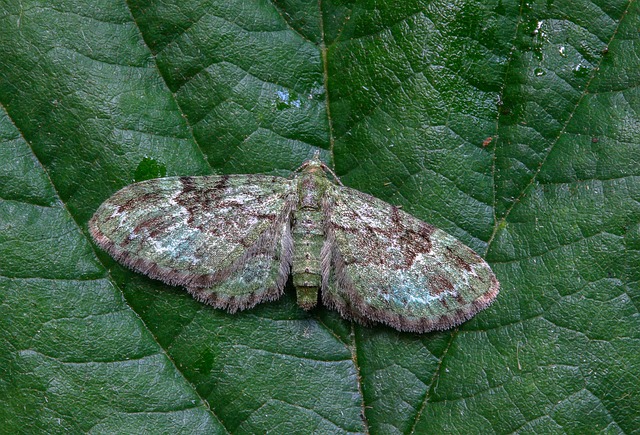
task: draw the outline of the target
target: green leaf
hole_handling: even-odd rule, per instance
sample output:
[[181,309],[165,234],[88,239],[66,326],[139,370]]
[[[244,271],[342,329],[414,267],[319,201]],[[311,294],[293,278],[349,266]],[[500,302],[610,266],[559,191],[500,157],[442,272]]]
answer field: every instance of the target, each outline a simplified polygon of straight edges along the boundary
[[[498,1],[261,2],[25,1],[0,5],[0,361],[0,418],[5,432],[236,433],[352,432],[387,433],[636,432],[640,426],[640,315],[640,32],[640,3],[629,0],[602,2],[542,1],[516,4]],[[502,293],[491,307],[455,330],[420,335],[350,324],[322,306],[307,314],[297,307],[291,288],[281,300],[231,315],[196,302],[181,289],[165,286],[121,267],[92,244],[85,225],[100,203],[127,183],[156,176],[243,173],[288,174],[319,148],[345,184],[368,192],[450,232],[487,258],[501,282]]]

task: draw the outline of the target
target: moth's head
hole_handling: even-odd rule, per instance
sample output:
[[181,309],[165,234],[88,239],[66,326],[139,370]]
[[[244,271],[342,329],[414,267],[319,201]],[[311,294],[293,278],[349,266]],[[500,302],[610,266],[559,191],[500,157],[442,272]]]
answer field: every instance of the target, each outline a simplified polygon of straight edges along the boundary
[[338,185],[343,186],[338,177],[327,165],[320,160],[320,152],[316,151],[311,159],[304,162],[301,167],[296,170],[296,172],[301,171],[305,173],[317,174],[320,173],[325,177],[327,177],[327,173],[331,174],[335,180]]
[[311,173],[325,170],[326,166],[320,159],[320,152],[316,150],[312,158],[304,162],[301,168],[304,172],[309,172]]

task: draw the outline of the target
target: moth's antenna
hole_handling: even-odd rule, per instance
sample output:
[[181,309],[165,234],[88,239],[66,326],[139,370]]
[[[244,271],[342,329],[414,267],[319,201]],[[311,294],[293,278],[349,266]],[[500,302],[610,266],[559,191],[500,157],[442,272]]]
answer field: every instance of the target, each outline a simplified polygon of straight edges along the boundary
[[334,171],[330,169],[327,165],[321,162],[321,166],[323,169],[324,170],[330,173],[334,178],[338,185],[344,187],[343,183],[341,182],[339,178],[335,173]]
[[296,173],[301,171],[303,169],[308,166],[311,160],[308,160],[306,161],[296,169],[293,171],[292,172],[292,176]]

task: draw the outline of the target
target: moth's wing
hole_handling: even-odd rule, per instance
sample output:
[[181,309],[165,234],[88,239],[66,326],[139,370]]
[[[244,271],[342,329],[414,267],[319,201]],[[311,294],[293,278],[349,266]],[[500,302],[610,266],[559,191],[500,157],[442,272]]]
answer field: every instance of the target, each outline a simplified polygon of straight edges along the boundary
[[291,214],[296,203],[295,182],[279,177],[260,175],[224,175],[226,176],[174,177],[149,180],[127,186],[103,203],[89,222],[89,229],[97,244],[126,266],[169,284],[185,286],[197,299],[215,306],[233,311],[250,307],[262,301],[275,299],[281,295],[290,270],[293,244],[290,232]]
[[322,296],[324,303],[337,309],[344,317],[364,322],[371,320],[384,323],[403,331],[425,332],[437,329],[446,329],[463,322],[490,304],[499,293],[499,284],[489,266],[482,258],[454,237],[372,196],[344,187],[332,186],[327,192],[325,212],[325,230],[327,239],[323,250],[324,268]]

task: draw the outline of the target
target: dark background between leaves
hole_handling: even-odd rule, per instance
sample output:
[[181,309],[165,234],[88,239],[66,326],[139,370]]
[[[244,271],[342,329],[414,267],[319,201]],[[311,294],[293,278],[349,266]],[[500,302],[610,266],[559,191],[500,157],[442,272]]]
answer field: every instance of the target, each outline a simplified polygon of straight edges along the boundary
[[[228,432],[511,433],[633,433],[640,427],[640,324],[638,316],[640,269],[640,22],[638,1],[411,1],[199,1],[102,1],[2,1],[0,12],[0,431],[15,432]],[[158,176],[222,173],[268,173],[286,176],[318,148],[347,185],[368,192],[452,233],[487,258],[503,286],[496,304],[456,330],[422,335],[351,325],[323,307],[308,314],[297,308],[291,291],[281,300],[232,316],[195,302],[186,293],[124,270],[91,243],[85,224],[101,202],[131,181]]]

